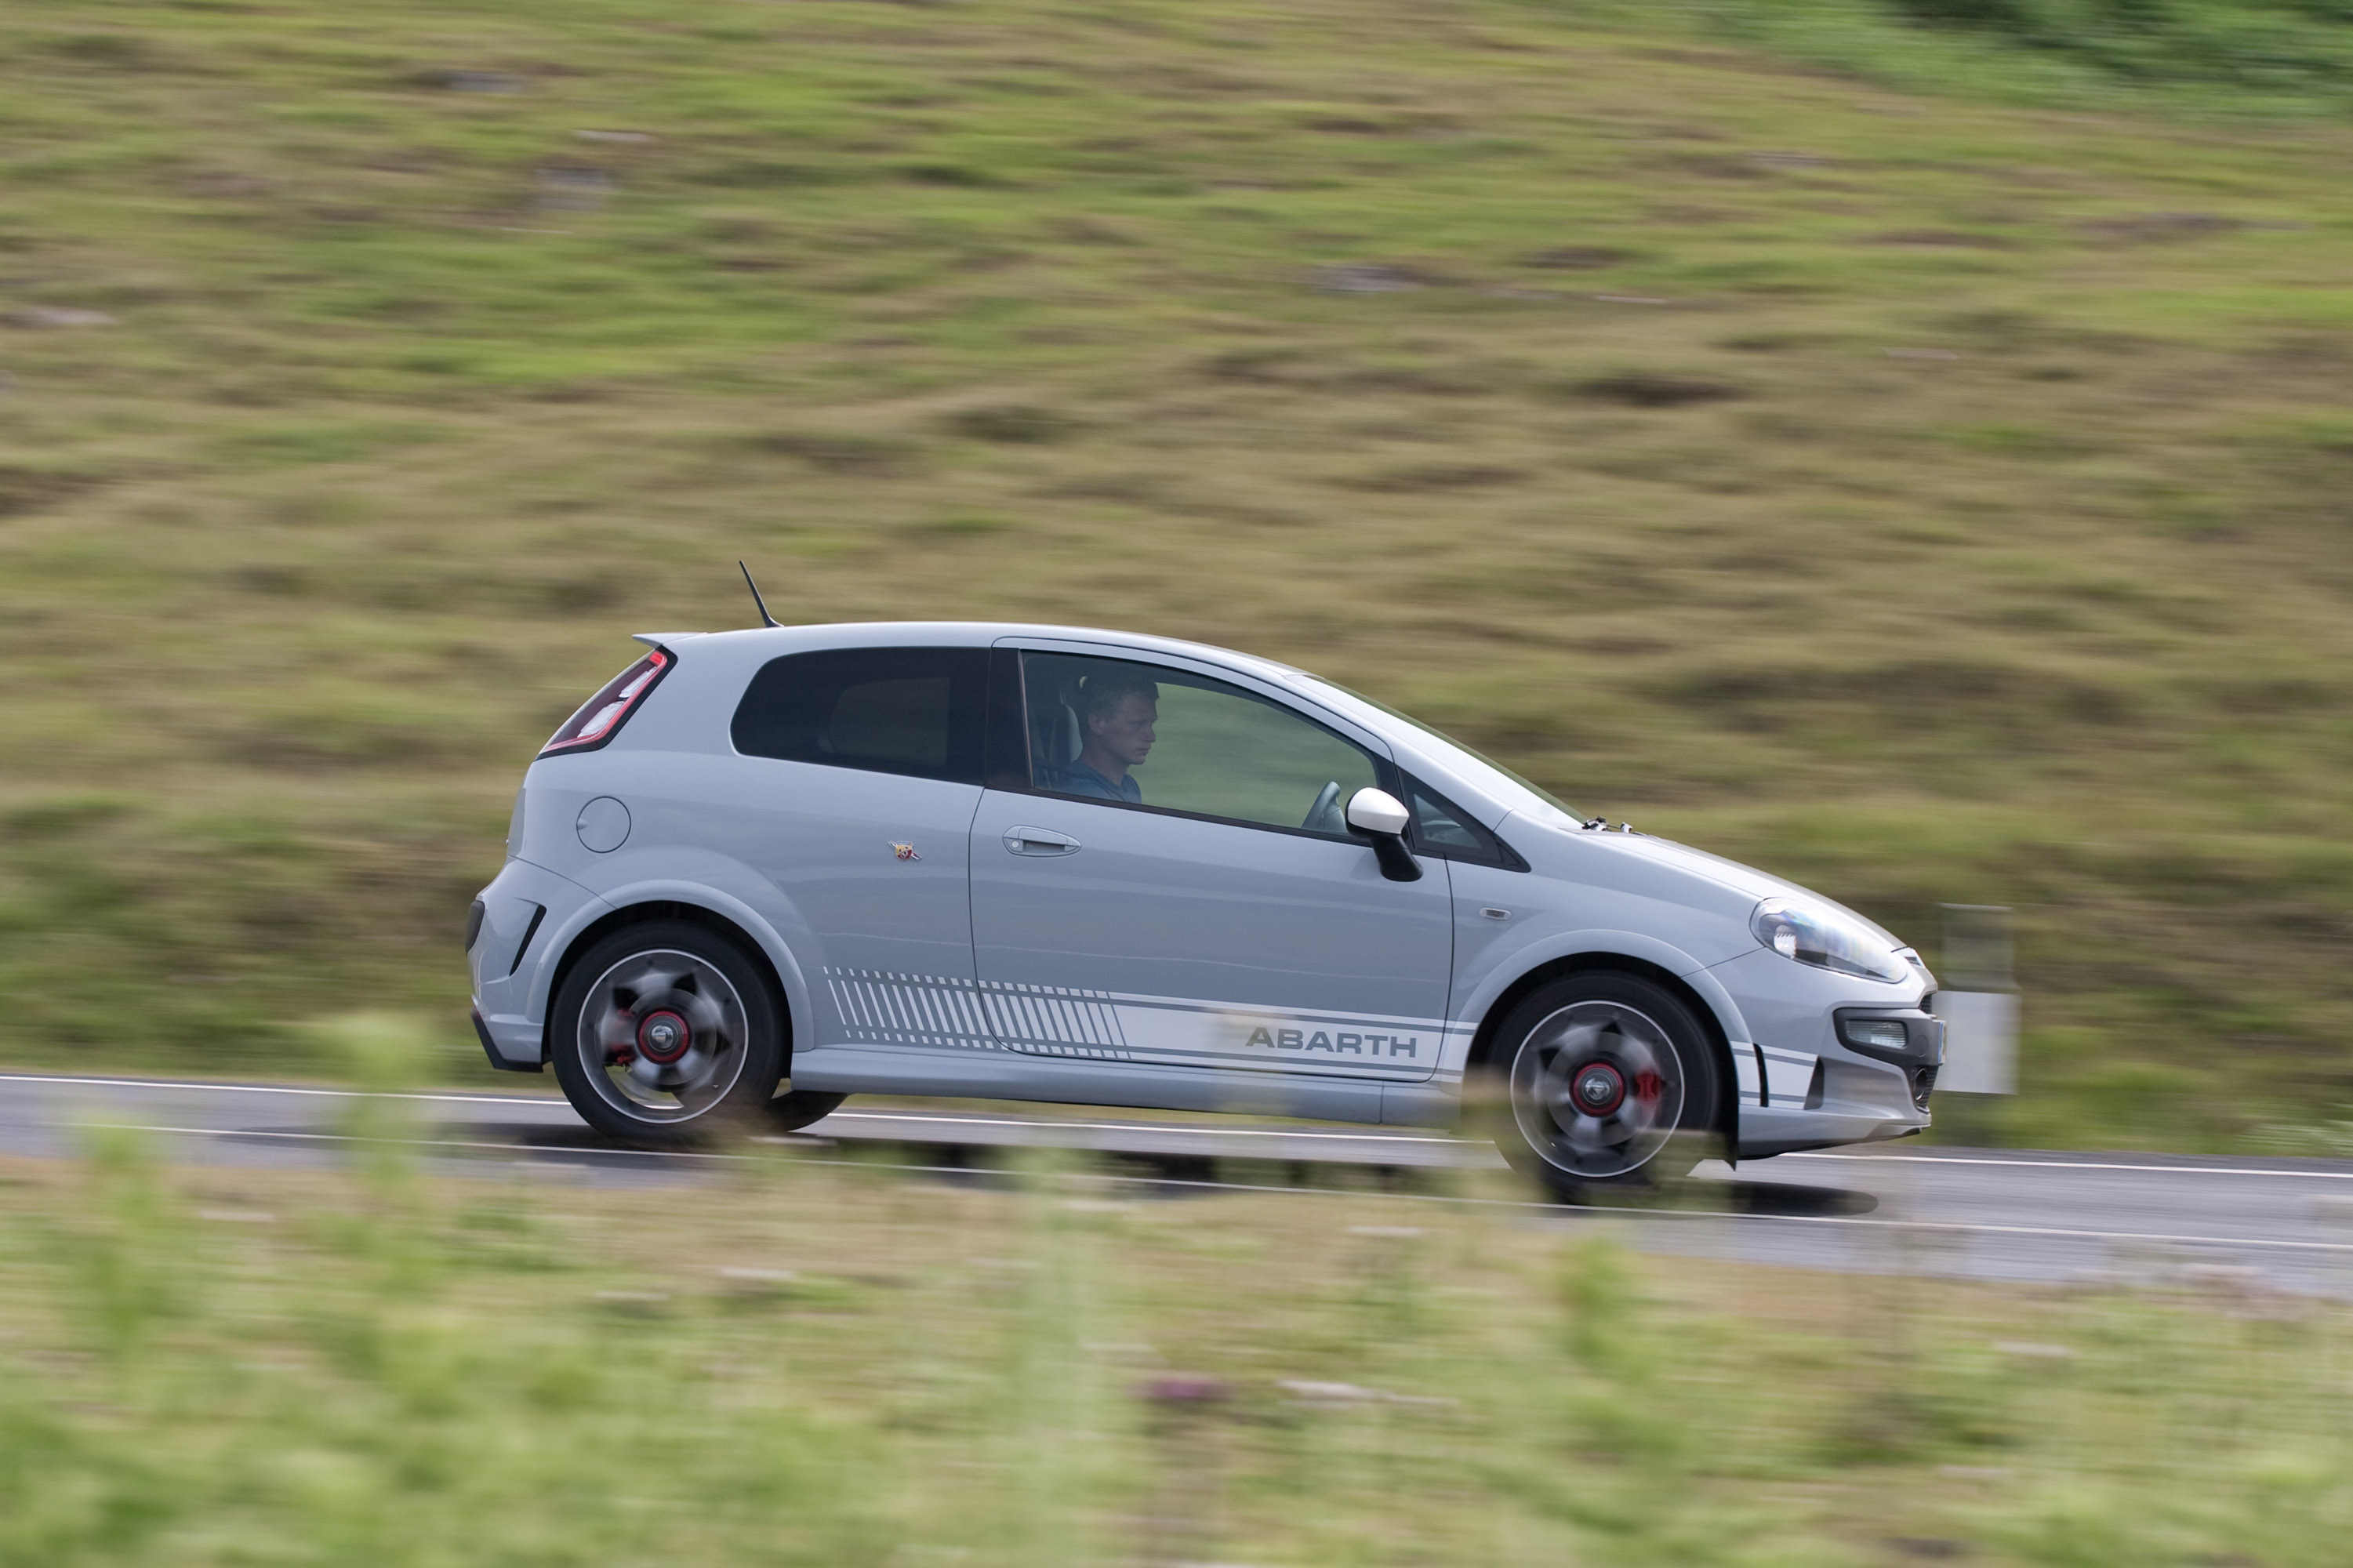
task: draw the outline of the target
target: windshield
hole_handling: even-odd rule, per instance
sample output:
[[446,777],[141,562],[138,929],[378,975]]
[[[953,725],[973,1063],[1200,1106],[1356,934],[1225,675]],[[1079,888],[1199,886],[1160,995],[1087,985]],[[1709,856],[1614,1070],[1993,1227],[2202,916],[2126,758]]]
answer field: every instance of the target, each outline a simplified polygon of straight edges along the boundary
[[1378,700],[1316,676],[1307,676],[1309,679],[1360,701],[1410,726],[1524,790],[1538,801],[1581,824],[1584,815],[1554,794],[1444,732]]

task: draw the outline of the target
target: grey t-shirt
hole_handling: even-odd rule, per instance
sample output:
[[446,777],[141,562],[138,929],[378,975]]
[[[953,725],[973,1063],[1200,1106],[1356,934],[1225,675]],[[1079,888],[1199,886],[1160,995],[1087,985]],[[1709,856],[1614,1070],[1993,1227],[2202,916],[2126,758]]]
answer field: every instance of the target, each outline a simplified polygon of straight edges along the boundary
[[1124,775],[1116,784],[1084,763],[1074,759],[1064,767],[1054,787],[1060,792],[1066,795],[1134,804],[1142,804],[1141,789],[1132,773]]

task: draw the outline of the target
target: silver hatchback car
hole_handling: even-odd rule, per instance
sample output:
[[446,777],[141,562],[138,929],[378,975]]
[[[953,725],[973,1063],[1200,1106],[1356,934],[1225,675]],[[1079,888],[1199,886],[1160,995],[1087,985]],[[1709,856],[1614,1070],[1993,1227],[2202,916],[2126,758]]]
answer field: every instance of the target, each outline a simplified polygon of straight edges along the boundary
[[1276,1114],[1421,1127],[1454,1125],[1473,1089],[1507,1157],[1559,1193],[1655,1180],[1711,1152],[1748,1158],[1919,1132],[1943,1052],[1943,1025],[1924,1008],[1935,983],[1915,952],[1873,923],[1791,883],[1678,844],[1592,820],[1455,742],[1373,701],[1286,665],[1210,647],[1109,631],[1002,624],[889,623],[639,636],[650,651],[583,706],[530,765],[513,809],[505,867],[472,906],[467,936],[478,1032],[493,1067],[533,1073],[551,1063],[573,1106],[597,1129],[637,1142],[688,1142],[725,1122],[806,1126],[857,1091]]

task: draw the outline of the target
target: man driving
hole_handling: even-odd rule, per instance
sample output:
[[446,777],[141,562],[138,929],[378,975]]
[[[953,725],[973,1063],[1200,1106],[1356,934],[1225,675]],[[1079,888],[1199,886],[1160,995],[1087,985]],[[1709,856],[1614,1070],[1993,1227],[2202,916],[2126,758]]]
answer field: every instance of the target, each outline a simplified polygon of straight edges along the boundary
[[1155,739],[1157,686],[1139,674],[1115,669],[1091,674],[1081,685],[1077,705],[1083,743],[1078,756],[1063,767],[1054,786],[1062,794],[1141,805],[1141,788],[1128,770],[1144,763]]

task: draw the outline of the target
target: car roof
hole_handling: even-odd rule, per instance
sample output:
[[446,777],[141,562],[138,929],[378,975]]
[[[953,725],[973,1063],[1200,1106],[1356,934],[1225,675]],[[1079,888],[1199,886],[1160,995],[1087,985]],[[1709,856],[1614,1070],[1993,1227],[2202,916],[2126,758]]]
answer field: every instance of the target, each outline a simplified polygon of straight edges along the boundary
[[757,647],[764,653],[871,646],[990,646],[1008,637],[1078,642],[1097,642],[1202,659],[1280,680],[1319,679],[1309,671],[1239,650],[1182,639],[1111,628],[1042,623],[959,621],[872,621],[867,622],[814,623],[716,632],[652,632],[635,634],[637,640],[661,647],[690,638]]

